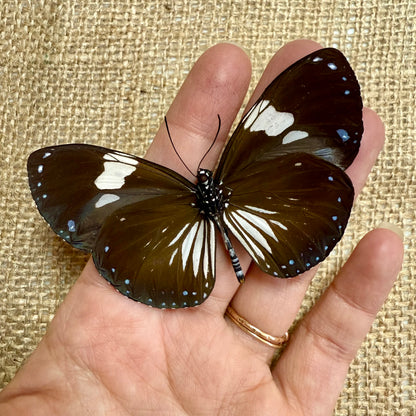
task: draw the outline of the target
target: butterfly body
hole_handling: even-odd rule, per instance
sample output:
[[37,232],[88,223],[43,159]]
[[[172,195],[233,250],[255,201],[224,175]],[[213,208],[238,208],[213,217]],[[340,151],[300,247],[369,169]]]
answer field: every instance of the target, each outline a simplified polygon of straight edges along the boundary
[[29,185],[39,211],[57,234],[75,247],[91,253],[98,272],[123,294],[137,301],[160,308],[179,308],[199,305],[207,299],[215,284],[216,229],[220,232],[238,280],[242,283],[244,275],[230,238],[234,236],[261,270],[275,277],[293,277],[309,269],[326,258],[344,233],[353,201],[354,189],[344,169],[350,165],[358,151],[362,132],[362,105],[358,83],[345,57],[335,49],[324,49],[315,52],[295,63],[274,80],[243,118],[227,144],[215,170],[198,169],[196,185],[169,168],[129,154],[92,145],[76,144],[48,147],[32,153],[28,161]]

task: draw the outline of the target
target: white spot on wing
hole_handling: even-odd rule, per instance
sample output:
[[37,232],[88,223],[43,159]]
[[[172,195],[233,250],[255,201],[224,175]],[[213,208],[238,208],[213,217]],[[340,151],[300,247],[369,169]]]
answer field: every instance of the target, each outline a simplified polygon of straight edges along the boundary
[[135,171],[136,167],[124,163],[118,162],[104,162],[104,171],[98,176],[94,182],[97,188],[101,190],[106,189],[119,189],[123,186],[125,182],[125,178]]
[[282,141],[282,144],[286,144],[299,140],[303,139],[307,137],[308,137],[308,133],[304,131],[296,130],[292,130],[286,134]]
[[50,156],[52,154],[49,152],[45,152],[44,156],[43,154],[43,159],[44,159]]
[[116,201],[120,199],[121,198],[117,195],[113,194],[104,194],[96,201],[95,206],[97,208],[99,208],[108,204]]
[[42,173],[43,171],[43,165],[39,165],[38,168],[38,173]]
[[281,133],[294,123],[294,117],[292,113],[277,111],[274,107],[270,105],[268,100],[261,100],[248,114],[244,126],[245,129],[250,129],[250,131],[263,131],[270,136],[275,136]]

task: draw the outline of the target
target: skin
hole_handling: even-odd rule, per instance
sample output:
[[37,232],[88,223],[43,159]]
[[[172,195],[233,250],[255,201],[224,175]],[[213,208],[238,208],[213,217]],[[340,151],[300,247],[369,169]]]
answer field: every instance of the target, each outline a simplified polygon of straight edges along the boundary
[[[259,328],[276,335],[284,333],[294,320],[315,269],[293,279],[275,279],[263,273],[251,263],[248,255],[238,246],[237,251],[246,274],[246,282],[239,286],[227,255],[219,248],[217,256],[217,283],[211,295],[201,307],[182,310],[159,310],[134,302],[119,294],[99,276],[90,260],[58,311],[41,343],[16,376],[0,395],[0,415],[85,415],[331,415],[344,382],[349,366],[400,271],[403,250],[400,236],[389,228],[379,228],[365,235],[344,266],[317,303],[293,331],[290,341],[271,370],[270,364],[275,351],[242,331],[223,316],[230,301],[237,312]],[[167,114],[170,128],[179,152],[191,168],[195,168],[211,142],[217,127],[217,114],[221,114],[222,128],[216,144],[204,163],[205,167],[213,167],[246,93],[250,78],[250,60],[240,48],[231,44],[219,44],[206,51],[196,63]],[[383,144],[384,132],[382,122],[372,110],[364,109],[365,132],[359,154],[348,172],[359,192]],[[273,78],[294,61],[320,47],[317,43],[303,40],[287,44],[272,58],[250,100],[250,106]],[[174,153],[162,124],[148,153],[147,158],[172,168],[189,178],[189,174]]]

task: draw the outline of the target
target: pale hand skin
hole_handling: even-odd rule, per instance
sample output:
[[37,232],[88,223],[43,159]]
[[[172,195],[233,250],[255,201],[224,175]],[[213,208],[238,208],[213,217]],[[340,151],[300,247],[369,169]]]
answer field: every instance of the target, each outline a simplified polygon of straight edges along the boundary
[[[259,271],[240,247],[238,251],[247,281],[239,287],[228,257],[220,249],[217,260],[217,281],[214,291],[202,306],[183,310],[159,310],[134,302],[119,294],[100,277],[90,261],[59,309],[44,339],[14,379],[0,395],[0,414],[5,415],[300,415],[331,415],[344,382],[349,365],[393,284],[401,266],[402,244],[400,237],[389,229],[381,228],[367,234],[317,303],[295,329],[285,350],[271,371],[270,364],[274,350],[251,337],[224,318],[225,310],[230,301],[237,312],[259,328],[276,335],[284,333],[294,320],[314,270],[293,279],[275,279]],[[213,166],[246,92],[250,78],[250,62],[245,53],[235,45],[222,44],[209,49],[196,63],[167,114],[176,146],[188,165],[194,169],[212,140],[217,128],[217,114],[221,114],[222,128],[218,142],[206,160],[205,167]],[[364,113],[365,132],[359,154],[348,171],[357,192],[361,189],[383,143],[384,137],[383,125],[375,113],[367,109]],[[282,48],[272,59],[250,101],[249,106],[271,80],[292,62],[321,47],[312,41],[295,41]],[[148,158],[175,169],[186,176],[187,172],[174,153],[162,125],[148,153]]]

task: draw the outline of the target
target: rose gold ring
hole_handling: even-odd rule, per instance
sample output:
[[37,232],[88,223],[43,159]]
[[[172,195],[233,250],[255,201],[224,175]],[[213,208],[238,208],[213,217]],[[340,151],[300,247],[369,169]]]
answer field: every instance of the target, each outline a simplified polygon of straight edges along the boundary
[[279,336],[275,336],[267,333],[263,331],[251,324],[244,318],[237,313],[229,304],[225,313],[225,314],[232,322],[238,326],[241,330],[267,345],[275,348],[279,348],[288,342],[289,338],[288,331],[283,335]]

